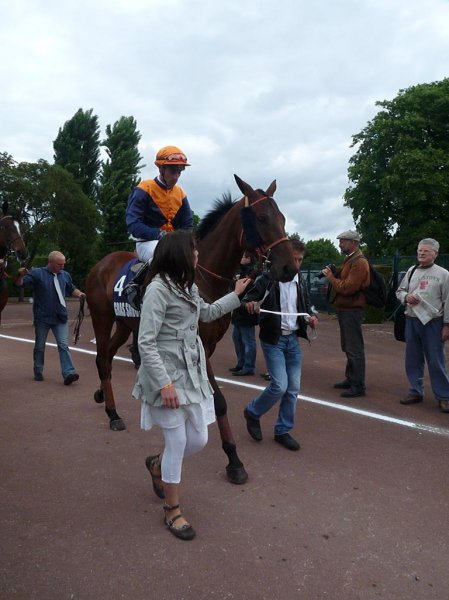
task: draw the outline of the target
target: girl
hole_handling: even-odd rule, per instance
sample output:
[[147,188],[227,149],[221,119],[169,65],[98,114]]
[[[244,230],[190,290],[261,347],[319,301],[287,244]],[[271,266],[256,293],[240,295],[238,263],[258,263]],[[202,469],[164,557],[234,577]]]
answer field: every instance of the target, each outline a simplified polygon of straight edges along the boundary
[[160,498],[164,498],[165,524],[173,535],[186,541],[195,538],[195,531],[181,514],[179,491],[183,458],[201,450],[207,442],[207,426],[215,420],[213,392],[207,377],[204,349],[198,334],[198,321],[212,321],[240,306],[239,295],[243,293],[250,281],[247,277],[237,281],[235,290],[212,304],[205,303],[200,297],[194,278],[198,257],[193,235],[186,231],[180,230],[163,237],[157,245],[147,278],[148,284],[142,306],[138,343],[142,362],[137,375],[133,396],[141,401],[141,427],[148,431],[155,423],[163,430],[165,445],[162,455],[148,457],[146,463],[152,477],[154,491]]

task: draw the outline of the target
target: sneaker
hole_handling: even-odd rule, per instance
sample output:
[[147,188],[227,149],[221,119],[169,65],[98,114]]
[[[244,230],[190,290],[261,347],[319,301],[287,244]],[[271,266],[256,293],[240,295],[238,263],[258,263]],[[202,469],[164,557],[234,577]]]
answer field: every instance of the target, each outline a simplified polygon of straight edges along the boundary
[[346,379],[340,382],[336,383],[335,383],[333,387],[337,389],[350,389],[351,387],[351,386],[350,382]]
[[35,381],[42,381],[44,380],[43,375],[42,373],[35,373],[34,378]]
[[365,388],[356,388],[350,387],[350,389],[347,389],[340,394],[340,397],[347,398],[363,397],[367,394]]
[[439,407],[441,412],[445,413],[449,413],[449,400],[440,400],[439,403]]
[[76,373],[72,373],[68,375],[67,375],[64,380],[64,385],[68,386],[79,379],[79,375]]
[[400,403],[404,405],[409,405],[418,403],[423,402],[423,397],[419,395],[415,394],[408,394],[406,397],[400,400]]
[[293,451],[297,451],[300,450],[300,444],[288,433],[284,433],[286,434],[275,434],[274,438],[276,442],[282,445],[286,448]]
[[247,409],[245,407],[243,415],[246,420],[247,430],[249,434],[254,440],[258,442],[262,441],[263,437],[260,425],[260,420],[250,415]]

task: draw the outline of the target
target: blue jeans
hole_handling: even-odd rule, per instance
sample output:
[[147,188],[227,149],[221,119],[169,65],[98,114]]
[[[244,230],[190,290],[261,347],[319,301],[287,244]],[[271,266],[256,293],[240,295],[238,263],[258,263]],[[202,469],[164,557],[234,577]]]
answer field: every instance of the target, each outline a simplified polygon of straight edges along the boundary
[[449,400],[449,379],[445,363],[444,344],[441,339],[443,323],[443,318],[433,319],[424,326],[417,318],[407,318],[405,331],[406,343],[405,364],[410,386],[410,394],[424,396],[424,363],[427,363],[432,390],[437,401],[442,400]]
[[67,322],[51,325],[41,321],[35,321],[34,325],[35,329],[35,344],[33,353],[34,363],[34,375],[43,373],[44,364],[45,346],[49,330],[52,330],[54,336],[57,344],[62,374],[64,379],[70,374],[76,373],[73,365],[68,347],[68,327]]
[[242,325],[234,324],[233,327],[232,337],[237,358],[237,364],[236,366],[245,371],[254,372],[257,349],[255,331],[255,325],[249,325],[248,326]]
[[279,401],[279,411],[274,430],[275,436],[287,433],[293,428],[298,394],[300,389],[301,369],[301,349],[296,333],[286,336],[281,336],[276,345],[260,342],[264,354],[267,368],[271,378],[271,382],[263,392],[248,404],[247,409],[250,415],[258,419],[272,408]]

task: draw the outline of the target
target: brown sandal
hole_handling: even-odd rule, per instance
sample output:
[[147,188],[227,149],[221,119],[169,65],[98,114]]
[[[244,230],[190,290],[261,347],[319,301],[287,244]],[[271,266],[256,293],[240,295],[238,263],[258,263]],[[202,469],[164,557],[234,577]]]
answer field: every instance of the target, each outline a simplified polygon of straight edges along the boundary
[[[146,466],[151,475],[152,479],[153,490],[160,499],[164,499],[165,495],[162,481],[160,473],[160,464],[161,466],[160,454],[153,456],[148,456],[145,461]],[[159,475],[154,472],[157,467]]]
[[188,523],[186,523],[180,527],[176,527],[175,523],[178,519],[182,517],[182,514],[175,515],[172,519],[168,519],[166,515],[167,511],[170,511],[179,508],[180,504],[172,506],[164,504],[163,508],[165,513],[164,522],[166,526],[174,536],[180,539],[185,540],[192,540],[196,535],[196,533],[192,526]]

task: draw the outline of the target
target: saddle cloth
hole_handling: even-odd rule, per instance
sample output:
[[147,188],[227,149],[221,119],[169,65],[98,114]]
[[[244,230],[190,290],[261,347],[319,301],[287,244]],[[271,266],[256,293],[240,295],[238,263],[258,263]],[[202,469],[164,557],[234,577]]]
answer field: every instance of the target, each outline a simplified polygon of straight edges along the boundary
[[124,290],[135,275],[136,272],[142,263],[137,257],[124,264],[118,275],[113,288],[113,302],[114,312],[117,317],[128,318],[140,318],[140,311],[138,310],[128,302],[126,294]]

